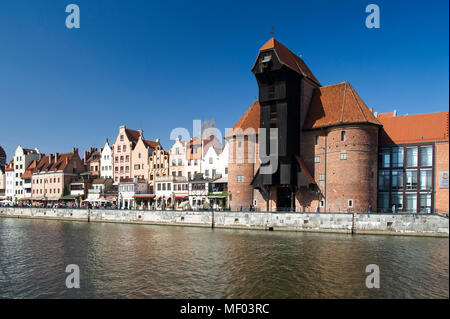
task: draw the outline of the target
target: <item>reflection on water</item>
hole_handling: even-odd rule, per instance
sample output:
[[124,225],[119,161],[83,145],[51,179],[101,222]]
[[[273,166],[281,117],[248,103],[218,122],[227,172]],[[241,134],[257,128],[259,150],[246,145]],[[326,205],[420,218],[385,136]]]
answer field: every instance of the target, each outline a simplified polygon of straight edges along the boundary
[[[0,219],[0,298],[245,298],[449,298],[449,242],[447,238],[432,238],[300,233],[232,230],[180,227],[90,223],[11,219]],[[67,289],[65,285],[65,267],[69,264],[80,265],[81,277],[81,289]],[[381,274],[380,289],[366,289],[365,284],[365,267],[369,264],[378,264]]]

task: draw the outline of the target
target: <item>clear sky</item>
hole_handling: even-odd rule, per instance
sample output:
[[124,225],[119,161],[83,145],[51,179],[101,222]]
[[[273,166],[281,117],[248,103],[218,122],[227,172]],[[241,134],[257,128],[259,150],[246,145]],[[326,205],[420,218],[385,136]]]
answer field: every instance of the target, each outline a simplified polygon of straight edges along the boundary
[[[275,25],[275,38],[302,57],[323,86],[348,80],[367,104],[380,113],[397,109],[400,114],[447,111],[449,107],[449,9],[447,0],[410,1],[378,0],[356,1],[264,1],[184,1],[28,0],[0,1],[0,144],[6,149],[9,161],[16,146],[37,147],[44,153],[69,152],[75,145],[82,152],[90,146],[102,147],[106,138],[114,140],[120,125],[143,130],[146,139],[160,138],[165,149],[171,145],[169,134],[173,128],[181,126],[192,130],[192,119],[214,119],[221,130],[232,127],[257,96],[257,84],[250,70],[260,48],[270,37],[270,25]],[[380,7],[381,29],[365,28],[365,6],[374,2]],[[65,7],[71,3],[79,5],[81,12],[81,29],[67,29]]]

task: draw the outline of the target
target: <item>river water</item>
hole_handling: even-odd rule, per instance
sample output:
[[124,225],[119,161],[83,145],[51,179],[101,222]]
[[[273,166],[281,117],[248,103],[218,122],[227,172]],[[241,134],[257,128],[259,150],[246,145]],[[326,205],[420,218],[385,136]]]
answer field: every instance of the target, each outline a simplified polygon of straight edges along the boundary
[[[449,298],[449,238],[431,238],[417,237],[302,233],[215,229],[186,227],[73,222],[0,218],[0,298]],[[365,270],[368,264],[377,264],[380,270],[380,289],[367,289],[365,283],[367,274]],[[80,289],[67,289],[65,282],[68,275],[65,271],[68,264],[77,264],[80,269]]]

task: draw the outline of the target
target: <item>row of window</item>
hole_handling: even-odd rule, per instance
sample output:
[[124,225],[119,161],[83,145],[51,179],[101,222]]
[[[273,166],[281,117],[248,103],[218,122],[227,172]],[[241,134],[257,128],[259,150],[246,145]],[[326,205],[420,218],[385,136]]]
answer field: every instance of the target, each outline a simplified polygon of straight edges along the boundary
[[[48,192],[51,194],[61,194],[61,189],[57,188],[52,188],[54,189],[48,189]],[[43,194],[43,189],[32,189],[32,193],[35,194]]]
[[101,170],[104,171],[108,171],[106,170],[112,171],[112,166],[102,166]]
[[[341,152],[340,155],[340,160],[346,160],[347,158],[347,153],[345,152]],[[314,163],[320,163],[320,156],[315,156],[314,159]]]
[[412,147],[398,147],[383,149],[380,150],[379,155],[379,168],[387,168],[394,167],[392,168],[407,167],[428,167],[432,166],[433,158],[433,151],[432,146],[416,146]]
[[[125,162],[129,162],[129,155],[126,155],[125,158]],[[118,163],[119,161],[119,157],[117,156],[115,156],[115,162]],[[124,162],[124,156],[120,156],[120,162]]]
[[178,164],[178,166],[182,166],[183,164],[182,159],[178,159],[178,163],[175,159],[172,159],[172,166],[177,166],[177,162]]
[[[341,131],[341,141],[345,142],[346,140],[346,131]],[[315,138],[315,145],[318,145],[319,143],[319,141],[320,135],[316,135]]]
[[392,190],[394,191],[406,189],[407,190],[414,190],[419,188],[421,190],[427,190],[432,188],[432,169],[419,169],[421,170],[413,169],[399,170],[393,169],[395,170],[380,170],[378,180],[378,189],[381,191]]
[[49,183],[56,183],[56,182],[60,183],[60,179],[58,176],[58,178],[54,177],[56,178],[38,179],[34,179],[32,180],[32,184],[36,184]]
[[420,213],[421,212],[430,213],[432,204],[432,194],[428,192],[429,193],[391,193],[391,205],[389,202],[389,193],[378,193],[378,209],[382,211],[398,211],[417,212],[418,209]]

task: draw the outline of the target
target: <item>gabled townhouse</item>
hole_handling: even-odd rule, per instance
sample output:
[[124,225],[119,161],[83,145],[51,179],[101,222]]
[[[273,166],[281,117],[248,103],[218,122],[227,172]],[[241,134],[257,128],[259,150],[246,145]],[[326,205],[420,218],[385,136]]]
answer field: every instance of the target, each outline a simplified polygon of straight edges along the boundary
[[113,152],[112,147],[110,147],[108,139],[106,139],[106,141],[101,153],[100,168],[100,177],[104,179],[111,178],[112,180],[113,176]]
[[152,153],[150,159],[149,182],[150,189],[150,193],[154,193],[155,189],[155,182],[157,178],[162,177],[169,176],[169,163],[170,152],[163,150],[161,145],[158,145]]
[[24,180],[22,179],[22,175],[33,160],[39,160],[42,156],[38,149],[30,149],[24,148],[19,145],[16,149],[14,157],[14,170],[15,180],[14,201],[21,200],[26,197],[26,191],[24,185]]
[[145,140],[143,136],[143,131],[141,133],[133,150],[132,149],[132,154],[131,158],[132,160],[131,165],[132,172],[131,177],[140,179],[145,180],[148,182],[150,166],[150,158],[153,152],[159,144],[159,138],[155,141],[151,141]]
[[75,147],[71,153],[60,154],[58,153],[48,155],[41,158],[32,171],[32,199],[33,203],[39,202],[44,203],[58,200],[62,197],[69,194],[69,184],[73,181],[78,180],[79,174],[87,171],[78,153],[78,149]]
[[32,172],[34,168],[36,168],[37,163],[38,161],[37,160],[33,160],[22,175],[21,176],[23,182],[24,196],[21,200],[24,202],[24,201],[29,202],[31,201],[32,191]]
[[170,163],[169,172],[170,170],[172,176],[180,177],[185,176],[186,170],[185,171],[186,159],[186,145],[187,145],[186,141],[182,141],[178,138],[177,137],[175,142],[172,146],[170,150]]
[[97,148],[91,147],[88,152],[87,150],[84,154],[84,156],[83,161],[87,172],[90,172],[90,175],[95,178],[100,176],[101,167],[100,169],[101,163],[100,164],[101,158],[101,154],[102,150],[98,150]]
[[6,170],[5,172],[6,166],[2,165],[0,165],[0,200],[4,200],[5,199],[6,183]]
[[222,176],[224,177],[228,175],[228,142],[222,150],[214,147],[209,147],[207,151],[202,160],[201,171],[203,174],[204,178],[209,179],[213,179]]
[[5,180],[5,184],[6,182],[5,189],[5,199],[9,201],[14,201],[15,185],[14,164],[14,160],[11,160],[8,164],[5,169],[5,175],[6,173]]

